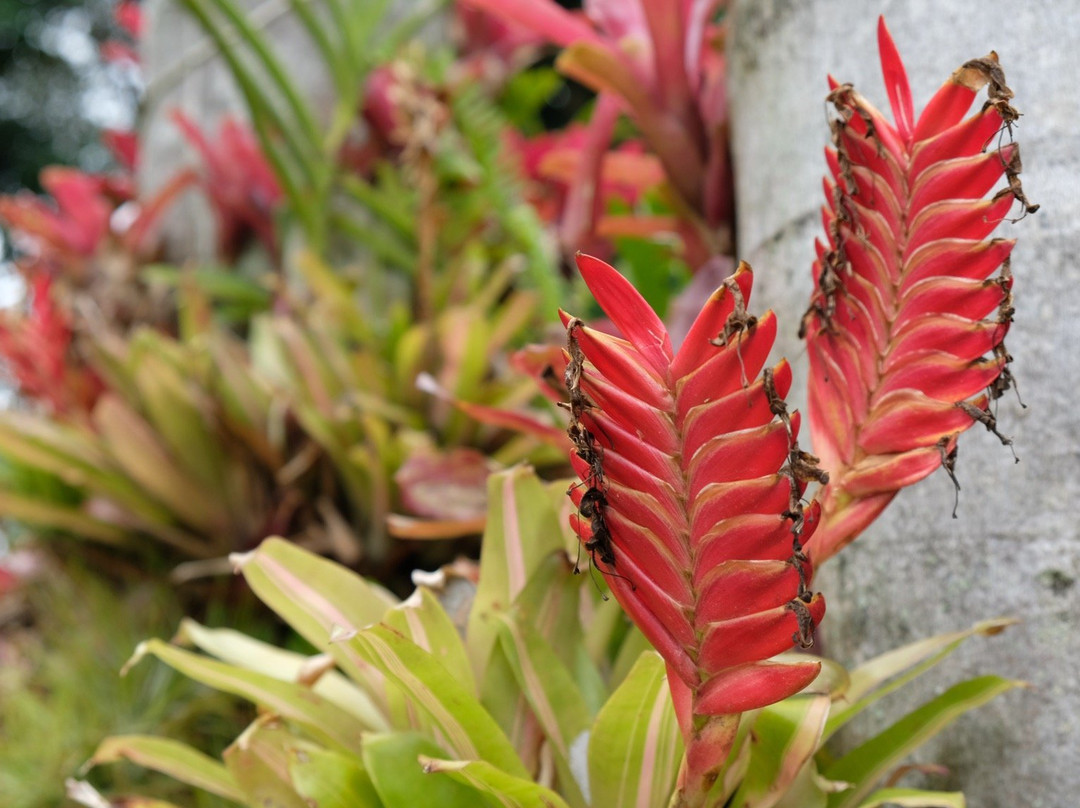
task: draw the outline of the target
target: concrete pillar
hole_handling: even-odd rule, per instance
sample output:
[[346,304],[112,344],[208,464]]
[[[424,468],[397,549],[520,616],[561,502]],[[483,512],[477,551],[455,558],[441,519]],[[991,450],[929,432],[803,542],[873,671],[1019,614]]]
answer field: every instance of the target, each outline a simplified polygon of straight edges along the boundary
[[736,0],[730,71],[740,255],[756,267],[755,303],[777,309],[784,325],[780,349],[805,373],[805,352],[794,334],[812,288],[813,237],[820,234],[821,177],[827,171],[821,149],[827,144],[826,74],[851,82],[882,110],[889,108],[877,62],[876,15],[883,11],[908,69],[917,111],[960,63],[996,49],[1023,116],[1016,133],[1023,154],[1025,191],[1043,209],[996,234],[1020,239],[1013,256],[1017,313],[1008,341],[1026,411],[1011,394],[1000,400],[999,425],[1014,438],[1021,464],[979,426],[961,437],[958,472],[962,486],[958,520],[952,520],[953,489],[942,471],[902,494],[871,529],[821,571],[817,581],[829,601],[824,630],[829,655],[849,665],[917,638],[966,627],[979,619],[1008,615],[1024,621],[1001,637],[974,641],[939,668],[883,705],[842,740],[849,746],[960,679],[990,672],[1030,681],[1032,689],[1009,693],[951,728],[919,757],[949,765],[953,774],[932,786],[964,789],[971,805],[983,808],[1060,808],[1080,804],[1080,585],[1080,533],[1073,503],[1080,495],[1080,442],[1075,402],[1080,366],[1080,264],[1076,258],[1080,235],[1080,108],[1076,88],[1080,73],[1080,2],[988,0],[979,4],[917,0],[869,5],[851,0]]

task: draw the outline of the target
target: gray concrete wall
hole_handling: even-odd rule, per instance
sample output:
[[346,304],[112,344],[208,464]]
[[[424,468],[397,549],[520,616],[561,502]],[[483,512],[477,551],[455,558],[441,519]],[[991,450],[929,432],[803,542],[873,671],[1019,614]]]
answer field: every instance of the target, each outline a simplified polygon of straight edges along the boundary
[[877,711],[844,739],[849,744],[962,678],[990,672],[1031,681],[1031,690],[1010,693],[951,728],[919,758],[948,764],[954,775],[934,786],[962,787],[979,808],[1069,808],[1080,805],[1080,587],[1080,530],[1073,501],[1080,495],[1080,425],[1076,405],[1080,340],[1080,120],[1080,2],[930,2],[926,0],[869,4],[844,0],[737,0],[730,55],[732,116],[741,256],[756,268],[756,308],[775,307],[785,324],[780,347],[805,377],[805,352],[794,334],[810,293],[813,237],[820,234],[821,178],[826,169],[821,149],[827,144],[826,74],[851,82],[882,110],[888,108],[877,59],[876,17],[883,12],[908,68],[917,110],[961,62],[997,49],[1023,118],[1016,133],[1023,154],[1025,191],[1043,209],[1016,225],[1004,225],[997,234],[1020,239],[1013,256],[1017,313],[1008,341],[1027,411],[1010,394],[1000,401],[999,422],[1014,437],[1021,464],[980,427],[961,437],[958,473],[963,487],[957,521],[952,519],[953,489],[941,470],[901,496],[867,533],[822,570],[816,582],[829,599],[824,628],[828,654],[849,665],[919,637],[962,628],[981,619],[1010,614],[1024,621],[1001,637],[974,641],[924,680]]
[[[168,114],[178,107],[209,133],[215,133],[223,117],[247,119],[245,102],[217,48],[177,0],[147,0],[147,26],[141,49],[147,88],[140,126],[142,153],[139,175],[140,187],[148,194],[161,187],[185,164],[197,164],[194,153]],[[331,82],[318,53],[300,24],[289,12],[289,0],[240,0],[239,5],[248,9],[252,23],[266,35],[278,53],[286,57],[290,76],[317,110],[330,111],[334,96]],[[208,259],[214,255],[215,235],[211,210],[198,192],[189,192],[168,216],[166,233],[171,253],[178,259]]]

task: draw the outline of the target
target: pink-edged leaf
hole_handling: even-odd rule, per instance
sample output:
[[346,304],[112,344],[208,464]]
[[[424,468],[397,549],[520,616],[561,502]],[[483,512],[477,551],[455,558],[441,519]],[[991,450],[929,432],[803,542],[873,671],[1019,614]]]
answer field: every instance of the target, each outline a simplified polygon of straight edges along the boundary
[[640,805],[664,804],[672,792],[683,748],[677,717],[668,691],[664,663],[657,654],[647,653],[641,655],[630,672],[597,715],[589,737],[589,779],[592,805],[614,808],[636,808]]
[[423,447],[410,453],[394,475],[404,505],[415,515],[439,519],[478,519],[486,513],[487,505],[486,498],[487,478],[492,469],[489,457],[473,449],[459,447],[443,452],[430,447]]

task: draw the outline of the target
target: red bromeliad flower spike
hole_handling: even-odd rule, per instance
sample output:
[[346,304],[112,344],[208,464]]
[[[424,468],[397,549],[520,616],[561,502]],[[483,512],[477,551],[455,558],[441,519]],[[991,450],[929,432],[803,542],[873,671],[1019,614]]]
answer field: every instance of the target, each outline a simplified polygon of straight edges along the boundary
[[[996,433],[996,421],[986,406],[1012,384],[1004,341],[1013,314],[1009,257],[1014,241],[988,237],[1018,200],[1025,212],[1035,212],[1021,190],[1019,148],[1005,137],[1018,117],[995,53],[967,62],[949,78],[916,120],[906,73],[883,19],[879,21],[879,51],[895,123],[891,123],[850,86],[830,80],[830,99],[840,115],[833,123],[834,148],[826,151],[833,178],[824,182],[829,205],[822,210],[829,244],[819,244],[814,270],[817,286],[803,324],[810,362],[809,415],[814,447],[832,480],[822,497],[822,523],[807,546],[817,565],[851,541],[888,505],[899,489],[922,479],[942,464],[952,476],[958,434],[979,422]],[[988,86],[988,102],[972,116],[964,117],[982,86]],[[989,198],[983,198],[1003,176],[1007,185]]]
[[570,394],[572,461],[583,483],[570,491],[579,511],[571,521],[598,570],[604,573],[616,598],[667,662],[669,683],[688,747],[680,782],[683,805],[700,804],[729,752],[741,712],[774,703],[804,688],[818,674],[818,662],[787,664],[766,661],[797,643],[808,646],[826,605],[807,588],[812,572],[800,545],[812,535],[817,519],[816,505],[803,512],[801,497],[808,480],[822,476],[797,445],[798,415],[788,415],[783,399],[792,381],[787,362],[761,372],[777,331],[773,314],[753,318],[746,310],[753,275],[746,264],[708,299],[676,355],[664,324],[635,289],[612,266],[580,254],[577,263],[591,292],[623,337],[601,333],[562,313],[568,332],[566,384]]

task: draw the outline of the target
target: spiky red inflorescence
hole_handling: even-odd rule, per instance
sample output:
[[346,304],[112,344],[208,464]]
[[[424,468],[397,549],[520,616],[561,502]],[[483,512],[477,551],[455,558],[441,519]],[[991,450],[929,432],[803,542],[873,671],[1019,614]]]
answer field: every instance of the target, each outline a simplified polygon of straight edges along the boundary
[[689,689],[694,716],[734,714],[780,700],[807,685],[817,673],[818,662],[783,665],[764,661],[791,647],[796,637],[806,642],[824,611],[824,600],[807,589],[811,571],[798,543],[813,534],[816,508],[803,515],[800,500],[812,462],[797,448],[798,415],[788,416],[782,397],[792,383],[786,361],[759,376],[776,335],[776,320],[770,312],[758,320],[746,314],[753,273],[745,265],[707,300],[677,355],[662,322],[635,289],[615,269],[594,258],[579,255],[578,264],[590,291],[624,337],[600,333],[563,313],[568,329],[567,387],[570,391],[572,461],[584,484],[570,492],[580,509],[571,522],[624,608],[667,661],[674,688]]
[[[1011,277],[1008,260],[1014,241],[987,238],[1017,200],[1033,213],[1020,187],[1018,146],[1002,142],[1017,118],[996,54],[967,62],[949,78],[916,120],[905,69],[882,18],[878,32],[882,68],[895,122],[891,123],[850,86],[830,81],[830,100],[840,115],[833,125],[834,148],[826,151],[832,177],[824,182],[828,205],[822,210],[828,244],[819,243],[814,272],[817,285],[803,324],[810,362],[809,417],[815,450],[832,479],[822,498],[822,523],[807,547],[818,564],[851,541],[887,506],[899,489],[925,477],[944,463],[951,474],[957,435],[977,422],[996,429],[986,404],[1011,384],[1004,338],[1012,318]],[[979,89],[988,85],[988,103],[964,120]],[[988,198],[983,198],[1003,176],[1008,186]]]

